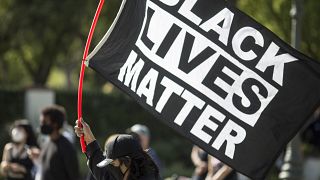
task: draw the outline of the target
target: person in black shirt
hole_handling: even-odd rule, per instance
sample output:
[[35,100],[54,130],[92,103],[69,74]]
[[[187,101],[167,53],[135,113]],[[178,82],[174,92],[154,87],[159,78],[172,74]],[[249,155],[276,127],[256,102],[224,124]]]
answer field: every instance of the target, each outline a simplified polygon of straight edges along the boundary
[[29,157],[29,153],[36,151],[39,151],[34,132],[30,123],[26,120],[18,120],[15,121],[11,130],[11,134],[12,142],[6,144],[3,153],[3,158],[1,164],[1,171],[4,176],[6,180],[33,180],[32,171],[35,165]]
[[113,139],[109,141],[105,147],[105,157],[99,145],[96,141],[94,136],[91,131],[89,125],[82,121],[82,127],[78,127],[78,121],[76,121],[75,131],[78,137],[84,136],[85,141],[87,145],[87,150],[86,154],[88,158],[88,165],[92,173],[97,180],[160,180],[159,171],[157,167],[150,157],[146,152],[142,150],[140,143],[134,138],[130,135],[118,135]]
[[59,106],[51,106],[42,110],[40,118],[40,129],[42,134],[49,136],[49,140],[42,147],[40,158],[40,169],[37,175],[36,180],[79,180],[79,171],[77,155],[76,151],[72,144],[61,134],[61,129],[65,120],[65,111],[63,107]]

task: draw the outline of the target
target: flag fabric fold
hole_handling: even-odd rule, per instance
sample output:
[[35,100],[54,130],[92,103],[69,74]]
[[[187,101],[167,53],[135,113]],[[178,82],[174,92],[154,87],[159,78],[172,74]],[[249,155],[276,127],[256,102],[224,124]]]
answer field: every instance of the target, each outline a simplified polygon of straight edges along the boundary
[[320,67],[318,63],[289,46],[269,30],[223,0],[123,0],[121,7],[115,20],[109,30],[87,59],[88,65],[133,98],[160,121],[166,124],[211,154],[240,172],[254,179],[263,179],[277,157],[302,126],[320,102]]

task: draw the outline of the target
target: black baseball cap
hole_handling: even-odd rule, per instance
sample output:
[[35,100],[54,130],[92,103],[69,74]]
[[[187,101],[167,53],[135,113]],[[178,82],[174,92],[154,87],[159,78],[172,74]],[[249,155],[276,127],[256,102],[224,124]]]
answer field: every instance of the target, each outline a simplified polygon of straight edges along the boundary
[[106,159],[105,159],[96,165],[99,167],[104,167],[108,165],[118,158],[127,156],[134,159],[142,155],[143,151],[140,144],[133,136],[124,134],[120,134],[122,135],[119,135],[111,141],[106,144],[105,149],[105,153]]

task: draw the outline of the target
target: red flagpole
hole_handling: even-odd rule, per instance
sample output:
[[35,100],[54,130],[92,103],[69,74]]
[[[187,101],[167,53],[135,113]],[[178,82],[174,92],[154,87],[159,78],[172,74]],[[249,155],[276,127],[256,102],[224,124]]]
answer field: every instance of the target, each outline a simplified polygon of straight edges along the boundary
[[[79,78],[78,93],[78,102],[77,106],[78,110],[78,119],[79,121],[78,126],[82,127],[81,126],[82,112],[82,101],[83,83],[84,75],[86,66],[85,65],[85,61],[88,55],[90,46],[92,39],[93,34],[101,11],[104,3],[104,0],[100,0],[99,4],[96,11],[93,21],[91,25],[89,33],[87,39],[83,55],[81,66],[80,74]],[[80,139],[81,148],[83,153],[87,152],[86,151],[86,145],[84,140],[84,136],[81,136]]]

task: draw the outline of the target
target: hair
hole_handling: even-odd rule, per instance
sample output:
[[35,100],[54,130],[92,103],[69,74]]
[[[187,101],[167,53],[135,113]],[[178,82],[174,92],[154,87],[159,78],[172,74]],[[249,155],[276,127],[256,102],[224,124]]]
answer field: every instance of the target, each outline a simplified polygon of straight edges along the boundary
[[16,120],[13,124],[11,128],[11,130],[15,128],[23,128],[25,130],[27,137],[26,144],[29,146],[34,146],[39,147],[37,141],[34,131],[29,121],[25,119],[19,119],[21,120]]
[[61,129],[63,125],[66,118],[66,113],[65,109],[61,106],[55,105],[51,106],[50,106],[43,109],[41,113],[42,113],[43,116],[49,117],[51,123],[56,123],[58,127],[58,129]]
[[[159,173],[159,170],[157,166],[146,152],[142,151],[141,156],[140,156],[136,158],[131,158],[130,168],[129,180],[137,180],[141,179],[141,177],[145,175],[146,172],[151,175],[150,171],[152,171],[156,178],[157,177]],[[126,164],[121,157],[120,159],[119,157],[120,163]]]

